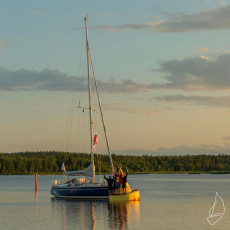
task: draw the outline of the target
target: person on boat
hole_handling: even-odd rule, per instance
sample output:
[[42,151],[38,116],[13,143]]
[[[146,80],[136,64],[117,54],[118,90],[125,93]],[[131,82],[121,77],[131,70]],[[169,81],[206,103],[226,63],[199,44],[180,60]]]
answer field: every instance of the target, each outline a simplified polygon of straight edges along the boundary
[[126,189],[127,179],[128,174],[128,170],[127,168],[127,172],[122,178],[122,184],[123,192],[126,193]]
[[123,172],[121,171],[120,170],[119,177],[119,192],[123,191],[122,190],[123,180],[122,181],[123,176]]
[[111,192],[113,189],[114,180],[110,175],[109,178],[106,178],[104,174],[105,181],[106,180],[107,180],[108,186],[109,191]]
[[116,178],[115,185],[116,183],[116,192],[120,190],[120,186],[119,179],[120,178],[119,175],[115,174],[117,175]]
[[116,191],[117,185],[117,180],[118,176],[116,172],[117,171],[113,171],[114,174],[113,175],[114,182],[113,185],[113,190]]

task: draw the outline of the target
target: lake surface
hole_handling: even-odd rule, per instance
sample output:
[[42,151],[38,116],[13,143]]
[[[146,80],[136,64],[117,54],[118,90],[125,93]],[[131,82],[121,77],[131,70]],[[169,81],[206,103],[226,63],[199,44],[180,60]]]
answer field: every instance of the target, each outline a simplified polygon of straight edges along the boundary
[[[62,176],[38,176],[38,185],[39,189],[36,197],[34,190],[34,176],[0,176],[0,229],[3,230],[46,230],[96,229],[154,229],[159,230],[164,229],[190,229],[230,229],[230,175],[192,174],[156,174],[154,175],[129,175],[128,180],[131,187],[140,189],[141,201],[116,204],[111,204],[106,201],[84,201],[60,199],[55,199],[50,195],[51,181],[54,179],[60,179]],[[220,195],[224,202],[225,209],[225,213],[222,219],[212,226],[206,221],[211,207],[213,206],[216,192]]]

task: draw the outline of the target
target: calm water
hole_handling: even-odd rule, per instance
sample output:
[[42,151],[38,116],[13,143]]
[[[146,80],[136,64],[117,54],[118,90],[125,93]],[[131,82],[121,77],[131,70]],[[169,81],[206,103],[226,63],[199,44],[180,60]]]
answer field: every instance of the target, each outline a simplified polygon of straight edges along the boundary
[[[41,230],[52,229],[58,230],[83,229],[154,229],[158,230],[165,229],[203,229],[230,229],[230,175],[173,175],[130,175],[128,179],[131,186],[140,189],[141,198],[141,202],[132,202],[117,204],[111,204],[106,201],[83,201],[59,199],[52,198],[50,194],[50,181],[54,179],[54,176],[38,176],[39,190],[37,196],[35,196],[34,187],[34,176],[0,176],[0,230],[22,230],[37,229]],[[213,226],[210,226],[206,219],[210,209],[213,205],[216,191],[217,191],[224,201],[226,210],[223,218]]]

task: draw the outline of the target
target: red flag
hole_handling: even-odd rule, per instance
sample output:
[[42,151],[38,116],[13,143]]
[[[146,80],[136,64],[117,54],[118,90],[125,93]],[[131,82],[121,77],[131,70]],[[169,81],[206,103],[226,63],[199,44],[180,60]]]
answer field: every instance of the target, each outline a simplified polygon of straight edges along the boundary
[[98,135],[96,133],[93,140],[93,145],[95,146],[98,142]]

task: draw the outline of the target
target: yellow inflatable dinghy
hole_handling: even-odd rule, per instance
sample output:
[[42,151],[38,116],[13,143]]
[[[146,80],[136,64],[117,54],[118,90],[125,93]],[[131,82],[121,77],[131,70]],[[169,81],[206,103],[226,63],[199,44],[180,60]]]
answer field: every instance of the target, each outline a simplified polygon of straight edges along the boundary
[[109,201],[113,202],[122,201],[139,201],[140,199],[140,194],[138,189],[131,189],[131,191],[126,193],[111,193],[109,196]]

